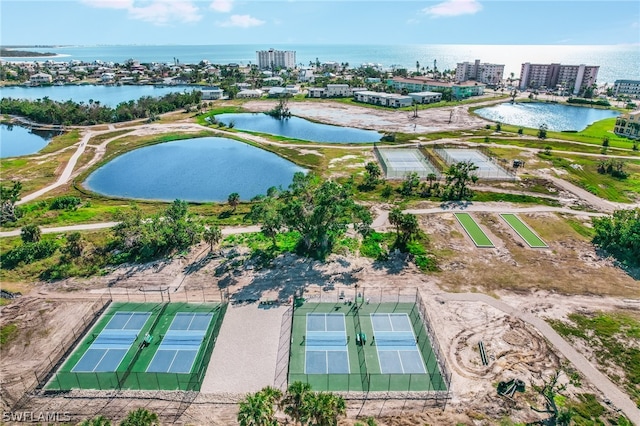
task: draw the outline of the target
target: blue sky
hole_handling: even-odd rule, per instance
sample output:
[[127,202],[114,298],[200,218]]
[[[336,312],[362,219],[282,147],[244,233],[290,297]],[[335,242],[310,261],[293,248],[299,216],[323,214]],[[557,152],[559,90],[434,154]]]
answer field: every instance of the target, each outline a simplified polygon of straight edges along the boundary
[[0,0],[0,45],[103,44],[278,44],[287,43],[310,44],[558,44],[575,45],[640,44],[640,3],[636,0],[611,1],[495,0],[455,0],[433,1],[403,0],[387,1],[369,0],[82,0]]

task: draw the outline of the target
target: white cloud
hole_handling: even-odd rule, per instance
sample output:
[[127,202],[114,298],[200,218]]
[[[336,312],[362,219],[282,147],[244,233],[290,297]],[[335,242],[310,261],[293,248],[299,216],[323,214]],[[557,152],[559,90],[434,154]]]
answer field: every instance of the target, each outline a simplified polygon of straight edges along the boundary
[[224,27],[235,27],[246,28],[258,26],[263,25],[265,21],[255,18],[249,15],[233,15],[226,21],[218,23],[219,26]]
[[199,21],[202,17],[198,9],[191,0],[153,0],[140,2],[140,7],[136,4],[135,0],[80,0],[85,4],[99,8],[126,9],[130,18],[152,23],[156,25],[167,25],[175,22],[186,23]]
[[476,0],[446,0],[446,1],[424,9],[422,10],[424,13],[433,17],[454,16],[469,14],[474,14],[478,12],[482,9],[482,5]]
[[126,9],[130,9],[133,5],[133,0],[81,0],[81,3],[94,7],[99,8]]
[[233,7],[233,0],[213,0],[213,1],[210,5],[210,9],[214,10],[214,11],[223,13],[227,13],[231,11]]

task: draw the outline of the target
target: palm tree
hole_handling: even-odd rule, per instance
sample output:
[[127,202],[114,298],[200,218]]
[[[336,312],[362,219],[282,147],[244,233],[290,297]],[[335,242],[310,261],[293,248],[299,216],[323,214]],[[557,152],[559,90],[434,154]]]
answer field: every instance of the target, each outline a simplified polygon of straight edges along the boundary
[[24,243],[36,243],[40,241],[41,235],[41,231],[38,226],[33,224],[29,224],[22,227],[21,232],[21,238]]
[[346,415],[346,404],[343,398],[332,393],[320,392],[321,393],[310,394],[309,403],[310,416],[313,420],[313,424],[317,426],[337,426],[338,422],[338,417]]
[[120,424],[120,426],[150,426],[158,424],[158,417],[156,413],[147,410],[143,408],[137,408],[139,409],[129,412],[127,416]]
[[237,420],[241,426],[270,426],[274,424],[273,416],[274,412],[273,404],[270,403],[269,398],[260,392],[247,395],[245,399],[239,403],[239,410]]
[[228,196],[228,204],[232,207],[232,211],[235,211],[237,206],[238,205],[240,201],[240,197],[238,193],[234,192]]
[[111,426],[111,421],[103,416],[101,414],[100,416],[94,417],[95,418],[85,420],[78,425],[80,426]]
[[309,412],[306,401],[310,394],[311,390],[311,386],[307,383],[297,381],[290,384],[284,397],[281,402],[281,406],[286,414],[292,418],[295,424],[299,423],[303,424],[308,420]]
[[213,225],[204,230],[203,237],[205,242],[207,242],[210,246],[210,251],[213,251],[213,246],[218,244],[222,238],[222,232],[219,226]]

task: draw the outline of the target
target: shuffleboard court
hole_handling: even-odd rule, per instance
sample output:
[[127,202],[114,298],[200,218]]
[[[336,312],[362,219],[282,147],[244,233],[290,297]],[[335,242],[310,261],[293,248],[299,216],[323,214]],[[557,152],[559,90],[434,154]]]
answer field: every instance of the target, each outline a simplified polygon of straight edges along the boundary
[[307,317],[305,343],[305,374],[349,374],[350,370],[347,345],[348,341],[346,333],[346,327],[344,314],[319,313],[308,313]]
[[514,214],[499,214],[502,218],[530,247],[535,248],[548,248],[548,245],[525,223],[517,216]]
[[426,374],[425,365],[421,354],[417,345],[416,338],[411,323],[407,314],[403,313],[375,313],[370,315],[380,367],[381,374]]
[[149,365],[146,372],[168,373],[190,373],[205,336],[205,334],[213,317],[212,313],[182,313],[178,312],[175,316],[160,345]]
[[454,215],[458,221],[472,240],[477,247],[482,248],[491,248],[495,247],[493,243],[480,227],[469,213],[454,213]]
[[101,332],[95,338],[91,345],[76,364],[71,371],[75,373],[94,372],[115,372],[125,356],[137,338],[140,331],[144,326],[146,322],[151,315],[150,313],[130,312],[117,312]]

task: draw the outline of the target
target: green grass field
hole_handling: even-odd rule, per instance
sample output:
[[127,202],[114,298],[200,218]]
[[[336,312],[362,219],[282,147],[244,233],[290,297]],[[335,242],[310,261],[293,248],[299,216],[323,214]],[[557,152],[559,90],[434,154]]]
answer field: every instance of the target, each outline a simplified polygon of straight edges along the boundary
[[533,232],[529,227],[514,214],[499,214],[518,234],[530,247],[535,248],[547,248],[548,246],[544,241]]
[[[106,313],[102,315],[47,385],[48,390],[91,389],[182,390],[199,390],[207,366],[213,349],[213,343],[221,324],[226,309],[225,305],[213,304],[158,303],[114,303]],[[204,340],[193,363],[191,374],[168,373],[146,373],[147,369],[159,347],[163,336],[169,328],[174,316],[180,312],[213,313],[213,318],[205,334]],[[116,312],[147,312],[151,314],[128,351],[114,372],[71,372],[74,367],[90,347],[95,338],[105,327]],[[153,339],[150,345],[141,348],[140,344],[148,332]]]
[[[367,304],[363,303],[357,311],[352,309],[355,304],[335,303],[305,303],[294,310],[289,369],[289,383],[300,381],[310,384],[314,390],[323,391],[446,391],[447,387],[443,379],[424,325],[421,320],[416,305],[412,303],[397,303],[390,302]],[[381,374],[377,349],[373,340],[373,328],[370,318],[370,313],[407,313],[419,342],[418,346],[424,361],[427,374]],[[345,317],[348,356],[350,368],[350,374],[305,374],[305,343],[307,313],[343,313]],[[358,329],[367,336],[366,344],[362,346],[356,345],[355,336]]]
[[482,230],[469,213],[455,213],[454,215],[470,237],[473,241],[476,246],[480,248],[490,248],[495,247],[491,240],[489,238]]

